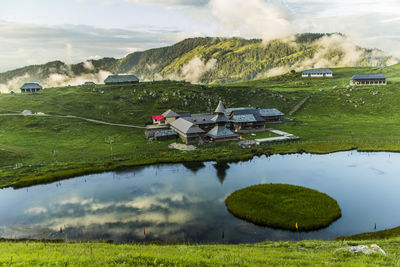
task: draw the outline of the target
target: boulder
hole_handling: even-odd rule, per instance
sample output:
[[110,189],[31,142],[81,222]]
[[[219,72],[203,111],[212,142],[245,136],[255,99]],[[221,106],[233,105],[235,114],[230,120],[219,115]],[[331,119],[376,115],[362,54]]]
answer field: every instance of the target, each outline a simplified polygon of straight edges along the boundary
[[341,248],[336,251],[348,251],[352,253],[363,253],[367,255],[369,255],[379,253],[385,256],[387,256],[386,255],[385,251],[375,244],[369,246],[365,245],[354,246],[346,248]]

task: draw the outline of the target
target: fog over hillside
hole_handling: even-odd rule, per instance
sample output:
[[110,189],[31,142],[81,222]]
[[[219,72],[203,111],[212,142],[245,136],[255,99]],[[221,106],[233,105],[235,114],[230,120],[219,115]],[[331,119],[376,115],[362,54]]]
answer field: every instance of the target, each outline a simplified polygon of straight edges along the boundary
[[274,40],[208,37],[186,39],[171,46],[132,53],[120,59],[106,58],[95,60],[89,60],[76,64],[67,64],[60,61],[56,61],[41,65],[33,65],[6,72],[0,74],[0,92],[5,93],[12,91],[18,92],[24,82],[39,82],[45,87],[76,85],[82,84],[86,81],[92,81],[96,83],[102,83],[107,76],[113,73],[135,73],[142,81],[161,80],[184,80],[192,83],[211,84],[250,80],[283,74],[290,71],[300,71],[310,68],[334,67],[369,66],[385,66],[397,64],[398,60],[377,49],[371,49],[361,48],[346,36],[338,33],[330,34],[319,34],[307,33]]

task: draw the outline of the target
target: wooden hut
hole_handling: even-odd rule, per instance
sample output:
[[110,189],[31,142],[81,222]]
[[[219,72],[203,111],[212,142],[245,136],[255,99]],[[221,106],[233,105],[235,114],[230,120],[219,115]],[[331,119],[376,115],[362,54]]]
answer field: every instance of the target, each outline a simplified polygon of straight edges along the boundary
[[387,85],[386,76],[382,74],[357,74],[352,77],[350,83],[353,85],[362,85],[360,86],[367,85]]
[[41,85],[37,83],[26,83],[20,88],[21,92],[22,93],[26,93],[30,92],[29,93],[33,92],[34,93],[38,92],[43,89]]
[[104,81],[104,83],[109,85],[114,84],[132,84],[139,83],[139,79],[134,75],[130,74],[131,75],[111,75],[107,77]]
[[312,69],[308,70],[306,70],[302,73],[302,77],[304,78],[307,77],[314,77],[312,78],[319,77],[333,77],[333,72],[329,69]]

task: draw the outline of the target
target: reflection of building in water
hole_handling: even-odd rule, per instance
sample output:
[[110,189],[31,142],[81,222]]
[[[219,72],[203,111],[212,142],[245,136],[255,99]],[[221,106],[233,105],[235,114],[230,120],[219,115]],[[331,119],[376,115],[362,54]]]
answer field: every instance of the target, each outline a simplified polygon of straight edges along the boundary
[[217,175],[218,179],[219,180],[222,185],[223,183],[226,178],[226,170],[230,168],[228,164],[229,163],[223,162],[216,162],[218,163],[214,164],[213,165],[217,171]]
[[206,166],[205,165],[203,162],[185,162],[181,164],[186,167],[186,168],[190,170],[194,173],[195,173]]

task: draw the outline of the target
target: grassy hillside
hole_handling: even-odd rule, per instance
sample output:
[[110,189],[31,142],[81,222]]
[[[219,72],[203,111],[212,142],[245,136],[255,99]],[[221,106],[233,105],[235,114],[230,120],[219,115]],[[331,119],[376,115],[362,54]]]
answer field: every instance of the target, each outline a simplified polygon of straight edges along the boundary
[[[34,265],[69,266],[180,266],[324,266],[398,266],[400,259],[398,251],[398,239],[383,241],[336,242],[316,241],[288,242],[268,242],[251,245],[147,245],[140,244],[130,245],[118,245],[102,243],[50,243],[28,242],[0,242],[0,264],[6,266]],[[351,254],[350,252],[337,251],[337,249],[360,244],[377,244],[386,252],[388,256],[378,255]]]
[[[335,70],[336,77],[332,79],[302,79],[295,75],[288,75],[252,82],[246,86],[244,84],[212,87],[202,86],[181,82],[159,82],[120,86],[85,86],[54,88],[46,89],[37,94],[0,94],[0,186],[14,185],[20,186],[66,178],[84,173],[96,172],[114,169],[118,167],[168,162],[215,160],[234,160],[247,159],[253,155],[263,154],[304,152],[325,153],[356,148],[360,150],[373,151],[400,151],[400,94],[399,89],[400,65],[380,69],[389,77],[389,86],[347,87],[349,78],[356,72],[378,72],[373,68],[358,69],[344,68]],[[236,142],[202,145],[196,151],[184,153],[168,148],[169,144],[175,140],[163,142],[148,142],[145,138],[143,129],[137,129],[95,124],[73,118],[64,118],[37,116],[1,116],[2,114],[19,113],[24,110],[55,115],[72,115],[109,122],[129,124],[143,127],[150,122],[151,115],[160,114],[171,107],[177,112],[212,112],[221,99],[228,107],[251,106],[278,108],[286,114],[305,97],[310,97],[306,104],[284,124],[272,124],[268,126],[295,134],[301,138],[299,141],[242,149],[237,146]],[[300,87],[306,82],[308,87]],[[276,87],[269,85],[275,83]]]
[[287,72],[293,69],[299,70],[324,65],[331,67],[336,66],[385,66],[394,59],[386,56],[380,51],[372,49],[365,49],[351,44],[351,50],[340,44],[348,42],[347,38],[339,34],[302,34],[293,36],[291,40],[276,40],[265,42],[259,39],[248,40],[240,38],[192,38],[184,40],[171,46],[132,53],[121,59],[105,58],[72,65],[67,65],[59,61],[52,62],[42,65],[24,67],[16,70],[0,73],[0,85],[2,84],[10,90],[18,90],[24,82],[41,82],[47,87],[58,85],[81,84],[86,80],[93,80],[98,83],[102,83],[107,73],[134,73],[143,80],[184,80],[196,83],[215,84],[251,80],[275,73]]

